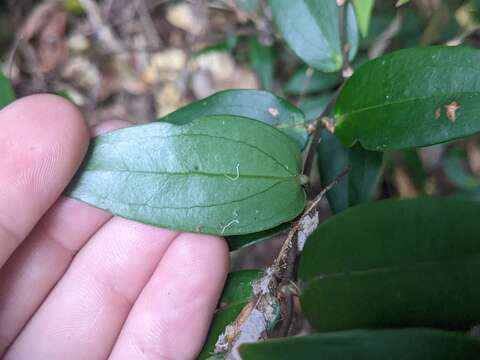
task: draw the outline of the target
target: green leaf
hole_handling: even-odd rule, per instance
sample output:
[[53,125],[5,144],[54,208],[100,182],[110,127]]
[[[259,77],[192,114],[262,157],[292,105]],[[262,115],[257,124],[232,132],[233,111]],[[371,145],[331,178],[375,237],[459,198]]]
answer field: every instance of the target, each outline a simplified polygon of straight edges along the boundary
[[243,270],[230,273],[227,279],[220,302],[220,305],[215,314],[209,332],[208,337],[198,358],[200,360],[206,359],[213,354],[218,337],[225,331],[225,327],[236,319],[240,312],[249,301],[253,294],[252,284],[261,277],[263,273],[257,270]]
[[294,139],[302,149],[308,140],[304,114],[297,108],[285,100],[265,91],[249,90],[225,90],[203,99],[185,106],[159,120],[172,123],[173,124],[182,125],[202,116],[209,115],[232,115],[250,118],[266,123],[278,129]]
[[318,145],[317,152],[317,156],[322,187],[325,187],[338,176],[347,168],[351,170],[340,180],[338,184],[327,193],[327,198],[331,208],[334,213],[339,212],[349,207],[368,201],[373,197],[382,167],[383,153],[365,150],[359,144],[351,148],[347,148],[338,141],[335,136],[327,131],[323,131],[321,135],[321,140]]
[[366,37],[368,33],[370,22],[371,15],[373,8],[374,4],[374,0],[353,0],[353,5],[354,5],[357,17],[359,29],[363,37]]
[[396,5],[394,6],[398,7],[403,5],[411,1],[409,0],[397,0]]
[[338,98],[335,109],[336,125],[336,134],[343,143],[350,146],[358,141],[366,148],[372,150],[399,149],[418,147],[444,142],[471,135],[480,131],[480,80],[480,50],[463,47],[431,47],[400,50],[369,62],[360,67],[346,83]]
[[346,210],[320,225],[307,241],[299,265],[299,277],[301,281],[301,301],[303,310],[310,323],[318,330],[325,331],[358,328],[418,326],[453,328],[466,328],[480,320],[480,288],[478,284],[478,274],[480,270],[480,223],[477,219],[480,212],[480,203],[449,198],[425,198],[412,200],[390,200],[361,205]]
[[230,251],[237,250],[257,243],[263,241],[268,240],[286,231],[290,228],[291,224],[292,223],[288,222],[267,230],[250,234],[243,235],[239,235],[227,236],[226,239]]
[[319,92],[330,89],[340,84],[342,80],[342,76],[339,72],[327,73],[325,72],[313,71],[311,76],[307,76],[307,67],[302,66],[297,70],[294,73],[287,82],[285,86],[285,92],[292,95],[309,94]]
[[406,329],[369,331],[365,330],[358,330],[328,333],[282,339],[275,339],[257,343],[241,345],[240,351],[243,360],[274,360],[309,359],[334,360],[448,360],[456,359],[471,360],[480,358],[480,341],[474,337],[459,333],[429,329],[415,328]]
[[249,58],[250,64],[255,71],[258,75],[261,84],[263,88],[270,91],[273,87],[273,71],[274,67],[273,48],[272,46],[266,46],[260,43],[256,37],[250,37],[249,42]]
[[305,205],[305,195],[300,182],[301,155],[297,145],[288,137],[274,128],[254,120],[232,116],[206,116],[179,127],[163,121],[119,130],[94,138],[83,166],[67,192],[71,196],[117,215],[151,225],[179,230],[224,235],[245,234],[270,229],[294,218],[302,211]]
[[15,100],[15,95],[11,84],[9,80],[5,76],[1,70],[0,73],[0,109],[6,106]]
[[301,110],[305,113],[306,121],[310,123],[311,122],[319,117],[323,113],[331,99],[333,95],[331,94],[327,94],[325,95],[315,96],[303,98],[298,105]]
[[[342,68],[342,55],[339,28],[339,9],[335,0],[320,1],[316,0],[269,0],[273,18],[281,34],[295,54],[310,66],[324,72],[333,72]],[[358,33],[357,22],[353,6],[349,4],[347,10],[347,40],[350,47],[349,58],[353,60],[358,48]]]

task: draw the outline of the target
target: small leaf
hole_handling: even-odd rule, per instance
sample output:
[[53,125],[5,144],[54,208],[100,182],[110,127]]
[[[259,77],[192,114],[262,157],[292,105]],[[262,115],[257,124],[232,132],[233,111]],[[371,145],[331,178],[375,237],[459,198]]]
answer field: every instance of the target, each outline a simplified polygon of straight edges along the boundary
[[336,136],[349,147],[358,141],[368,150],[402,149],[425,146],[448,141],[474,134],[480,131],[480,80],[480,50],[463,47],[431,47],[400,50],[369,62],[360,67],[346,83],[338,98],[335,109],[336,127]]
[[15,100],[15,95],[12,86],[10,82],[0,70],[0,109],[6,106]]
[[[309,65],[321,71],[332,72],[342,69],[342,55],[339,28],[339,9],[335,0],[320,1],[316,0],[269,0],[273,18],[280,32],[296,55]],[[356,19],[352,4],[348,4],[346,24],[347,40],[350,47],[349,58],[353,60],[358,48],[358,31]]]
[[329,73],[312,70],[311,76],[308,76],[306,67],[302,67],[297,70],[294,73],[287,82],[285,86],[285,92],[292,95],[309,94],[319,92],[330,89],[340,84],[342,80],[342,75],[338,72]]
[[225,90],[181,108],[159,120],[169,122],[173,124],[182,125],[202,116],[209,115],[232,115],[250,118],[263,122],[277,128],[295,140],[302,149],[308,140],[304,114],[297,108],[285,100],[265,91],[249,90]]
[[373,8],[374,4],[374,0],[353,0],[353,5],[354,5],[357,17],[359,29],[363,37],[367,36],[369,29],[371,15]]
[[266,46],[260,43],[256,37],[251,37],[249,40],[249,56],[250,64],[255,71],[258,75],[260,82],[265,90],[271,91],[273,87],[273,67],[274,69],[273,46]]
[[187,231],[223,235],[247,234],[273,228],[296,217],[305,206],[305,195],[300,183],[301,156],[297,145],[287,136],[275,129],[258,121],[231,116],[207,116],[179,126],[164,122],[160,122],[118,130],[93,139],[86,160],[66,194],[119,216],[155,226]]
[[358,330],[328,333],[282,339],[275,339],[241,346],[240,351],[243,360],[275,360],[308,359],[335,360],[430,360],[450,360],[454,359],[471,360],[480,358],[480,341],[474,337],[459,333],[419,328],[409,328],[407,329],[385,330],[370,331],[366,330]]
[[389,200],[357,206],[344,211],[320,225],[307,241],[299,264],[299,277],[301,281],[301,301],[303,310],[310,323],[319,331],[327,331],[358,328],[417,326],[452,328],[466,328],[480,321],[480,289],[477,285],[480,268],[480,243],[478,239],[480,224],[477,220],[480,209],[480,203],[449,198],[424,198],[412,200]]
[[243,235],[239,235],[227,236],[226,238],[230,251],[237,250],[257,243],[263,241],[268,240],[288,230],[292,223],[288,222],[280,225],[274,228],[250,234]]
[[347,175],[340,179],[339,183],[326,194],[331,208],[334,213],[339,212],[349,207],[368,201],[373,197],[382,167],[383,153],[365,150],[359,144],[349,149],[342,145],[332,134],[327,131],[323,131],[321,135],[321,140],[318,146],[318,161],[322,186],[326,186],[337,177],[347,168],[350,169]]
[[263,273],[257,270],[244,270],[230,273],[227,279],[220,302],[220,305],[216,312],[209,331],[208,337],[198,358],[200,360],[207,359],[212,354],[215,349],[215,345],[219,336],[225,331],[225,327],[236,319],[240,312],[249,301],[253,294],[252,284],[261,277]]

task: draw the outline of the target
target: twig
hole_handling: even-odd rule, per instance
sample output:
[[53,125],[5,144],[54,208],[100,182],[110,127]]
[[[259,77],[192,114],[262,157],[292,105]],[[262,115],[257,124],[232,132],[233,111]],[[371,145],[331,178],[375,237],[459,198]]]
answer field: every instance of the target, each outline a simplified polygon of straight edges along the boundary
[[[279,333],[287,334],[293,318],[293,298],[294,292],[288,289],[294,280],[297,257],[302,248],[299,244],[299,236],[306,238],[313,232],[318,224],[318,205],[328,191],[334,187],[349,170],[348,168],[343,171],[330,183],[325,187],[309,205],[298,220],[293,224],[273,264],[265,270],[265,275],[254,284],[254,294],[251,300],[243,309],[235,321],[226,327],[225,331],[219,338],[216,344],[216,353],[223,353],[225,359],[239,359],[238,348],[244,342],[258,341],[272,324],[275,320],[275,316],[272,316],[272,308],[281,300],[283,314],[283,322]],[[312,218],[316,219],[316,225],[312,227],[307,225]],[[260,327],[252,330],[252,324]],[[258,322],[258,318],[266,320]],[[250,334],[244,334],[249,330]]]
[[149,45],[153,47],[159,47],[163,44],[159,34],[156,29],[153,21],[151,17],[149,9],[147,5],[144,0],[137,0],[137,11],[138,13],[147,38],[150,44]]
[[316,120],[312,123],[313,131],[311,138],[307,146],[305,159],[303,165],[303,169],[302,173],[307,176],[309,176],[311,172],[313,165],[313,161],[316,151],[316,145],[318,144],[323,127],[322,120],[324,118],[330,113],[334,106],[337,98],[344,85],[343,82],[336,91],[323,111]]
[[390,44],[392,40],[398,33],[401,29],[403,21],[403,13],[400,9],[394,18],[384,32],[379,35],[373,44],[368,52],[369,59],[373,59],[381,55],[386,51]]
[[342,75],[345,79],[350,77],[353,73],[352,69],[349,62],[349,56],[350,44],[348,43],[346,25],[346,8],[348,0],[336,0],[339,7],[339,30],[341,46],[342,60]]
[[[313,166],[313,162],[316,150],[316,146],[320,139],[321,132],[323,128],[322,119],[329,114],[333,107],[339,94],[345,84],[345,80],[340,86],[332,97],[322,113],[313,123],[313,132],[306,151],[306,155],[303,166],[303,174],[309,177]],[[337,0],[337,4],[339,7],[339,29],[341,42],[342,58],[342,75],[345,79],[349,77],[354,73],[350,66],[348,56],[349,46],[347,42],[346,29],[346,11],[347,0]]]

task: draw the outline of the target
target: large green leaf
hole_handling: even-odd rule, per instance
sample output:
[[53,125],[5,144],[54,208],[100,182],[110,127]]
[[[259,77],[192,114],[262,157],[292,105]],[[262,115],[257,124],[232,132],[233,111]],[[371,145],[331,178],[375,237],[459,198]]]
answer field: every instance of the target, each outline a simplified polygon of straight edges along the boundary
[[335,136],[327,131],[323,131],[321,135],[321,140],[318,145],[318,149],[317,156],[322,186],[325,187],[332,181],[339,176],[341,172],[348,168],[348,172],[326,195],[333,212],[337,213],[347,208],[370,200],[374,194],[382,167],[383,153],[366,150],[358,144],[351,148],[347,148],[338,141]]
[[12,86],[10,82],[0,70],[0,109],[4,107],[15,100],[15,95]]
[[335,110],[336,124],[336,135],[349,147],[358,141],[366,148],[372,150],[399,149],[431,145],[467,136],[480,131],[480,50],[463,47],[431,47],[400,50],[369,62],[360,67],[348,81],[338,97]]
[[206,359],[215,349],[215,345],[220,335],[225,332],[225,327],[236,319],[239,314],[244,307],[250,300],[253,294],[253,283],[260,278],[263,273],[257,270],[243,270],[235,272],[229,274],[219,303],[219,307],[216,312],[210,328],[208,337],[198,358],[200,360]]
[[268,124],[278,129],[293,138],[302,149],[308,140],[304,114],[297,108],[285,100],[265,91],[241,89],[239,90],[230,90],[222,91],[203,99],[185,106],[166,116],[160,120],[179,125],[182,125],[202,116],[209,115],[231,115],[251,118]]
[[264,342],[243,345],[240,350],[243,360],[274,360],[309,359],[334,360],[449,360],[457,359],[470,360],[480,359],[480,341],[474,337],[459,333],[428,329],[413,328],[409,329],[368,331],[362,330],[347,331],[271,340]]
[[361,205],[346,210],[319,226],[307,241],[300,260],[299,271],[302,307],[311,324],[320,331],[326,331],[366,327],[425,326],[452,328],[463,328],[480,321],[480,290],[479,283],[480,263],[480,223],[477,218],[480,213],[480,203],[455,199],[437,198],[425,198],[413,200],[391,200]]
[[371,15],[373,8],[374,4],[374,0],[353,0],[353,2],[357,16],[359,29],[363,37],[367,36],[369,28]]
[[179,126],[164,122],[160,122],[118,130],[93,139],[85,162],[68,190],[68,195],[126,218],[161,227],[212,234],[233,235],[256,232],[275,227],[297,216],[305,206],[305,195],[299,180],[301,157],[298,146],[288,137],[276,129],[255,120],[230,116],[207,116]]
[[[290,47],[300,59],[309,65],[321,71],[333,72],[342,68],[342,56],[339,25],[339,9],[335,0],[326,0],[322,1],[314,0],[269,0],[274,22]],[[350,3],[347,9],[346,24],[347,40],[350,47],[349,58],[353,60],[358,48],[358,32],[357,23],[353,7]]]

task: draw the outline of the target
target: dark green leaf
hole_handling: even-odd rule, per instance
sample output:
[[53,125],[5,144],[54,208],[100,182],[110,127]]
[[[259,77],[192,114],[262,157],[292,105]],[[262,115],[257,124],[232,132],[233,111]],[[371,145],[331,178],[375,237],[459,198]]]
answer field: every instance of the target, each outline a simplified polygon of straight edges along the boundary
[[273,87],[273,71],[274,65],[273,50],[273,46],[266,46],[260,43],[256,37],[251,37],[249,40],[249,58],[251,66],[255,70],[258,75],[261,84],[264,89],[271,91]]
[[[322,1],[314,0],[269,0],[274,22],[290,47],[300,59],[309,65],[321,71],[333,72],[342,68],[342,56],[339,29],[339,9],[335,0],[326,0]],[[358,31],[355,13],[350,3],[347,9],[347,40],[350,47],[349,58],[353,60],[358,48]]]
[[374,4],[374,0],[353,0],[353,2],[355,9],[358,21],[358,25],[361,33],[364,38],[368,34],[370,19]]
[[216,312],[210,328],[208,337],[198,358],[200,360],[207,359],[213,352],[219,336],[225,331],[225,327],[236,319],[242,309],[249,301],[253,294],[253,290],[252,286],[254,282],[260,278],[263,273],[257,270],[245,270],[234,272],[229,274],[220,302],[220,305]]
[[292,223],[288,222],[280,225],[274,228],[250,234],[242,235],[227,236],[226,239],[229,246],[230,251],[237,250],[257,243],[263,241],[268,240],[288,230],[291,224]]
[[337,213],[349,207],[368,201],[373,197],[382,167],[383,153],[365,150],[359,144],[351,148],[347,148],[338,141],[332,134],[327,131],[322,131],[321,140],[318,146],[318,158],[319,169],[322,186],[325,187],[347,168],[351,170],[340,180],[338,184],[327,193],[327,198],[333,212]]
[[305,113],[306,121],[311,122],[319,117],[323,113],[331,99],[333,95],[331,94],[327,94],[325,95],[315,96],[303,98],[298,105],[301,110]]
[[274,128],[254,120],[230,116],[207,116],[192,121],[182,126],[160,122],[118,130],[93,139],[85,162],[68,191],[68,195],[126,218],[161,227],[212,234],[229,235],[245,234],[270,229],[294,218],[301,212],[305,204],[305,195],[300,183],[301,155],[297,145],[288,137]]
[[206,98],[190,104],[160,119],[164,121],[179,125],[185,124],[197,118],[207,115],[232,115],[250,118],[266,123],[278,129],[293,138],[302,149],[308,140],[308,135],[305,123],[305,117],[301,110],[300,110],[285,100],[265,91],[249,90],[228,90],[219,92]]
[[292,95],[309,94],[330,89],[340,84],[342,77],[339,72],[328,73],[317,71],[312,71],[312,76],[307,76],[307,67],[302,67],[296,70],[285,86],[285,92]]
[[480,288],[477,283],[480,270],[480,223],[477,219],[480,212],[480,203],[449,198],[424,198],[413,200],[390,200],[362,205],[348,209],[322,224],[307,240],[299,265],[299,276],[302,282],[301,299],[303,311],[312,325],[320,331],[326,331],[366,327],[424,326],[452,328],[465,328],[480,320]]
[[480,359],[480,341],[474,337],[459,333],[428,329],[413,329],[385,330],[370,331],[362,330],[347,331],[271,340],[241,346],[240,351],[243,360],[274,360],[309,359],[334,360],[449,360],[457,359],[470,360]]
[[4,107],[15,100],[15,95],[12,86],[10,82],[0,70],[0,109]]
[[429,145],[444,142],[474,134],[480,131],[480,80],[480,51],[464,47],[433,47],[429,48],[404,49],[371,61],[361,66],[347,82],[340,94],[335,107],[336,127],[336,134],[343,143],[351,147],[358,140],[366,149],[377,150],[409,148]]

